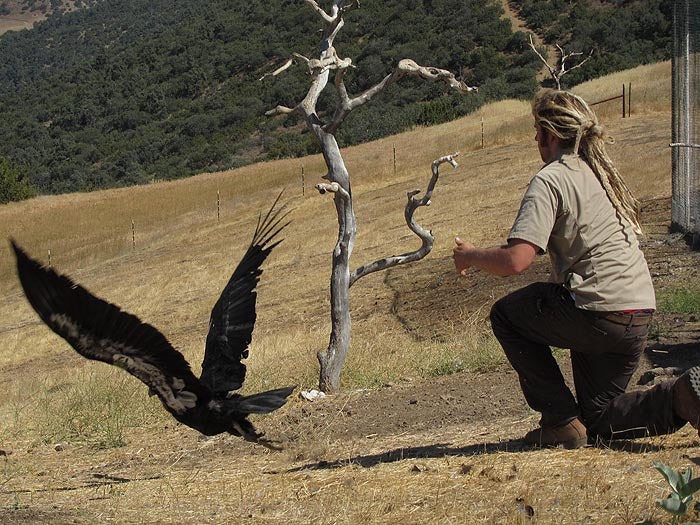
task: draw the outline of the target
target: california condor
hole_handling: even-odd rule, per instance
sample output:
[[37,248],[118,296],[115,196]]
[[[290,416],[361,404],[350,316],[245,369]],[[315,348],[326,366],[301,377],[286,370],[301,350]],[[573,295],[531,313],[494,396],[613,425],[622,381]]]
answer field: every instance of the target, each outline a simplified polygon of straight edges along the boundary
[[256,286],[262,273],[261,266],[273,248],[282,241],[274,239],[289,222],[283,223],[288,213],[281,207],[276,207],[279,196],[264,218],[260,217],[251,243],[214,306],[211,315],[200,379],[195,376],[183,355],[175,349],[159,330],[120,308],[95,296],[69,278],[31,258],[14,240],[10,240],[16,256],[19,279],[29,302],[49,328],[65,339],[78,353],[89,359],[101,361],[121,367],[147,385],[152,393],[158,396],[166,409],[180,422],[206,435],[214,435],[227,432],[271,448],[278,448],[255,429],[248,419],[249,414],[268,413],[284,405],[294,386],[244,396],[233,392],[242,387],[247,367],[240,361],[247,357],[256,318]]

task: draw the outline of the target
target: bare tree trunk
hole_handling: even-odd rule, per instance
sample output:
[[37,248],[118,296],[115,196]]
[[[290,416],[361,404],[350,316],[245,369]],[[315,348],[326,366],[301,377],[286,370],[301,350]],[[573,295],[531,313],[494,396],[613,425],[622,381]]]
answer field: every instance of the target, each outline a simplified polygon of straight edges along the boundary
[[[341,59],[333,46],[334,39],[344,24],[343,15],[359,7],[359,0],[333,0],[331,9],[326,13],[315,0],[305,1],[326,22],[318,59],[310,59],[296,53],[286,63],[268,75],[274,76],[280,74],[298,61],[306,63],[311,77],[311,85],[303,101],[294,108],[278,106],[265,114],[270,115],[300,113],[319,143],[328,171],[323,177],[329,182],[316,185],[320,193],[333,193],[339,229],[337,242],[333,251],[330,289],[331,307],[331,333],[327,350],[317,352],[320,368],[319,390],[329,393],[338,392],[340,388],[340,374],[349,349],[351,329],[349,288],[359,278],[369,273],[424,257],[432,248],[432,235],[413,223],[413,213],[418,206],[428,205],[431,191],[437,178],[437,166],[442,162],[449,162],[456,166],[451,157],[444,157],[433,163],[433,179],[423,200],[412,199],[418,190],[409,193],[406,215],[408,225],[424,241],[420,250],[407,254],[385,258],[351,272],[350,259],[356,238],[356,220],[353,207],[350,179],[334,134],[349,113],[354,109],[370,101],[393,83],[406,76],[416,76],[426,80],[446,82],[450,87],[460,92],[476,91],[477,88],[467,86],[448,71],[429,66],[421,66],[409,59],[401,60],[394,71],[377,84],[354,98],[349,95],[344,82],[345,73],[353,66],[350,58]],[[331,70],[335,71],[334,84],[339,101],[331,120],[324,124],[317,114],[316,107],[320,94],[327,85]]]
[[332,256],[332,266],[330,288],[331,316],[331,331],[329,344],[325,351],[320,350],[317,354],[320,366],[319,390],[326,392],[338,392],[340,388],[340,374],[348,352],[350,343],[351,323],[349,295],[350,279],[350,259],[356,236],[356,220],[354,212],[349,178],[337,143],[333,134],[324,134],[323,154],[329,170],[325,178],[331,182],[327,185],[317,185],[317,189],[322,193],[329,191],[334,192],[334,200],[339,228],[337,241]]

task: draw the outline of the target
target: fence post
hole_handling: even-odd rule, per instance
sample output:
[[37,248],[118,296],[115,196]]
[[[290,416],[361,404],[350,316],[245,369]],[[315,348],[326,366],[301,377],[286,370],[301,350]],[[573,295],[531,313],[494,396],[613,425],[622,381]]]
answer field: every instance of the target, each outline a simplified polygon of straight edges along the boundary
[[301,168],[301,179],[302,193],[302,197],[306,196],[305,195],[305,177],[304,166],[302,163]]
[[627,99],[628,107],[628,112],[627,110],[628,117],[631,117],[631,83],[632,82],[628,83],[628,95]]
[[625,94],[625,86],[623,82],[622,89],[622,118],[625,118],[626,103]]
[[394,143],[393,148],[393,172],[395,176],[396,174],[396,147]]
[[481,149],[484,149],[484,120],[482,115],[481,120]]
[[132,249],[136,250],[135,249],[135,224],[133,218],[131,221],[132,239]]
[[217,223],[221,222],[220,221],[220,191],[218,187],[217,189]]
[[48,253],[48,265],[50,268],[52,264],[51,259],[51,251],[49,248]]

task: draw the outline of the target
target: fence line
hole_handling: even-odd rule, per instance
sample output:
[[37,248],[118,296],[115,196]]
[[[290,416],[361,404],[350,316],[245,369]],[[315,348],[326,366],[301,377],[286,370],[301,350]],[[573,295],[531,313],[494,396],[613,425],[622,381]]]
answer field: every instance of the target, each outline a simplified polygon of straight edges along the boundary
[[622,118],[631,117],[631,83],[628,84],[628,91],[626,96],[625,88],[625,84],[623,82],[621,95],[614,96],[609,98],[591,103],[588,105],[592,106],[620,99],[622,100]]

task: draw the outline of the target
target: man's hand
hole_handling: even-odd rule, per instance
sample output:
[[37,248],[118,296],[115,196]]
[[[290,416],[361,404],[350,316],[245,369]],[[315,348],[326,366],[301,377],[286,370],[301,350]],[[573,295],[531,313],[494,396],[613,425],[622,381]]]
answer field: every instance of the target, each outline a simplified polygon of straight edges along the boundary
[[459,275],[464,276],[466,275],[469,268],[472,264],[470,258],[471,252],[475,247],[474,245],[457,237],[455,239],[455,246],[453,249],[453,258],[456,270]]

